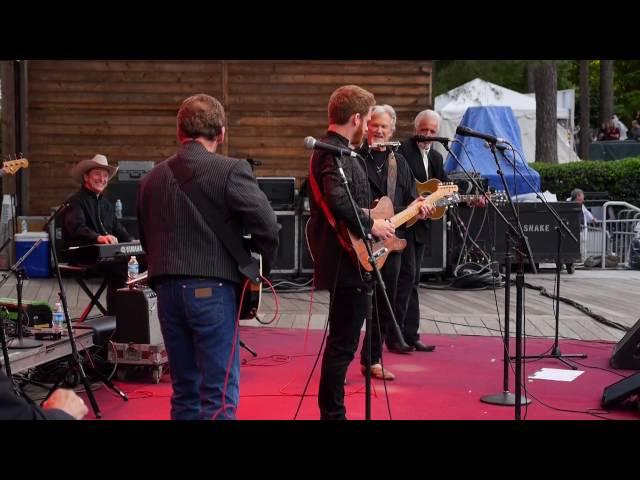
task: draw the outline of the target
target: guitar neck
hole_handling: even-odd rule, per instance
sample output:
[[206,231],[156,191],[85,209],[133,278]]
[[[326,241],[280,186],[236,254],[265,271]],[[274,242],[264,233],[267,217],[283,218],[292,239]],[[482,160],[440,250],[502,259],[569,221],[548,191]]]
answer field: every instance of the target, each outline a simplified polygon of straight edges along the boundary
[[406,209],[393,216],[390,220],[396,229],[401,226],[405,223],[410,220],[414,217],[419,213],[420,205],[415,205],[409,207]]

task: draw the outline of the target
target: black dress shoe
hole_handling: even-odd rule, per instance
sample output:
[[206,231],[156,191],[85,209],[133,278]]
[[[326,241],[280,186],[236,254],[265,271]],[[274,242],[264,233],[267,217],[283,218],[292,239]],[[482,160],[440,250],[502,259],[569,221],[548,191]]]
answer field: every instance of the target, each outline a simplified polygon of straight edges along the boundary
[[407,354],[413,351],[415,347],[408,345],[407,345],[403,347],[396,343],[391,343],[393,344],[388,344],[387,347],[388,351],[395,353],[402,354]]
[[434,345],[426,345],[419,340],[415,342],[414,341],[413,347],[415,347],[415,350],[421,352],[432,352],[436,349]]

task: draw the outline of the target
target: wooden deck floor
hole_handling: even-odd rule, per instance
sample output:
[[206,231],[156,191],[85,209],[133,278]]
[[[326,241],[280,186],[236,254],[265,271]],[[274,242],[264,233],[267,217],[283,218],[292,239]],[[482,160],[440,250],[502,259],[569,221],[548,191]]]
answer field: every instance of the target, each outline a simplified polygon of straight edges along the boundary
[[[475,291],[422,289],[420,291],[421,315],[421,332],[433,334],[447,334],[499,336],[504,316],[504,289]],[[574,275],[562,274],[560,294],[587,307],[594,313],[629,327],[635,324],[640,316],[640,271],[622,270],[594,270],[578,269]],[[270,326],[285,328],[306,328],[308,323],[312,329],[323,329],[327,317],[329,294],[325,291],[315,292],[311,304],[311,292],[281,291],[285,284],[279,284],[279,312]],[[559,333],[561,337],[589,340],[602,340],[617,341],[624,335],[623,331],[604,325],[570,305],[560,302]],[[526,335],[550,337],[554,335],[555,319],[552,299],[543,296],[537,291],[526,287],[524,299]],[[45,301],[52,305],[57,301],[58,284],[55,278],[25,280],[23,299]],[[88,302],[88,298],[72,279],[63,279],[71,317],[78,317]],[[535,274],[526,274],[526,283],[545,287],[549,293],[553,293],[554,275],[551,271]],[[269,321],[275,316],[276,304],[273,294],[265,293],[260,315],[263,321]],[[11,276],[0,290],[0,297],[16,298],[15,280]],[[515,285],[511,287],[511,331],[515,332]],[[256,321],[242,321],[243,325],[263,326]],[[97,315],[99,311],[95,308],[91,315]],[[97,289],[97,282],[88,284]]]

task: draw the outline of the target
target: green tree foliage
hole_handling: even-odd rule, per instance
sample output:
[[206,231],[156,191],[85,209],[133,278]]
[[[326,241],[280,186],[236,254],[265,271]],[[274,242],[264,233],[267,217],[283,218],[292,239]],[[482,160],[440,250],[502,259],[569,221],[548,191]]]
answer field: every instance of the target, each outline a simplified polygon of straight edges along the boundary
[[[532,60],[437,60],[435,66],[434,96],[439,95],[476,78],[485,80],[522,93],[527,93],[527,70],[528,64],[536,61]],[[577,73],[573,76],[574,61],[564,60],[557,60],[558,90],[573,88],[577,85],[578,79]]]
[[[434,96],[444,93],[475,78],[479,78],[522,93],[527,93],[527,65],[537,60],[436,60],[435,65]],[[614,60],[614,110],[622,121],[629,127],[636,111],[640,110],[640,60]],[[576,99],[579,99],[579,60],[557,60],[557,90],[576,89]],[[600,82],[600,60],[591,60],[589,71],[590,103],[590,121],[593,128],[599,128]],[[579,102],[576,101],[576,112],[575,123],[579,123]]]

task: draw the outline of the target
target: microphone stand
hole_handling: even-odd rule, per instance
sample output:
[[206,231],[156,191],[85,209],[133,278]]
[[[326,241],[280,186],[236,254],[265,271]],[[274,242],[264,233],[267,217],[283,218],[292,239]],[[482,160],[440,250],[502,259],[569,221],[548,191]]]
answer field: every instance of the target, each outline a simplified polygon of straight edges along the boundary
[[[72,351],[73,364],[62,374],[51,388],[43,402],[47,400],[64,379],[67,375],[68,371],[72,369],[77,370],[90,402],[96,418],[101,418],[102,414],[96,400],[84,369],[82,363],[77,347],[69,314],[68,307],[56,250],[52,244],[52,256],[54,263],[54,268],[60,290],[59,295],[62,305],[66,321],[68,335]],[[88,369],[99,378],[102,383],[113,391],[125,401],[128,401],[126,394],[116,387],[110,380],[100,373],[93,367],[89,366]],[[49,224],[69,205],[64,201],[56,211],[52,214],[44,225],[43,230],[49,232],[50,236]]]
[[[531,400],[527,398],[522,399],[521,386],[521,361],[522,293],[524,285],[523,260],[521,249],[524,248],[534,269],[535,265],[528,241],[524,233],[511,198],[508,186],[495,152],[495,143],[489,143],[498,168],[497,172],[500,176],[511,206],[514,217],[518,224],[519,229],[513,226],[490,198],[487,199],[494,211],[506,226],[506,248],[511,240],[513,250],[517,253],[518,261],[518,271],[516,279],[516,356],[515,379],[515,395],[509,392],[509,339],[511,268],[511,253],[508,247],[505,252],[505,266],[506,270],[505,287],[505,321],[503,366],[503,391],[499,393],[481,397],[481,402],[497,405],[515,405],[515,420],[521,420],[521,403],[530,404]],[[449,147],[448,142],[442,141],[443,145],[447,151],[454,159],[474,186],[481,192],[486,193],[482,187],[465,168],[462,163]]]
[[[371,369],[369,368],[371,364],[371,332],[374,284],[377,281],[382,290],[385,301],[392,320],[393,327],[395,328],[398,341],[401,348],[408,348],[404,340],[396,319],[394,312],[387,294],[385,285],[373,254],[371,246],[371,235],[366,234],[358,213],[358,208],[350,190],[340,157],[333,154],[337,168],[339,174],[348,196],[354,214],[357,221],[360,235],[367,250],[368,260],[372,267],[375,274],[375,279],[373,279],[370,272],[364,272],[365,293],[369,299],[365,319],[365,333],[367,340],[368,347],[366,353],[367,358],[366,363],[367,367],[365,377],[365,420],[371,420]],[[358,158],[364,160],[358,154]]]
[[539,200],[544,204],[546,209],[552,214],[556,222],[557,242],[556,261],[555,284],[556,291],[555,304],[555,336],[551,354],[524,356],[523,359],[532,359],[553,358],[557,359],[575,371],[577,366],[563,359],[566,358],[587,358],[587,354],[562,354],[559,347],[559,309],[560,287],[560,279],[562,266],[561,255],[561,241],[563,233],[561,229],[565,231],[575,242],[579,244],[579,240],[560,217],[557,212],[531,184],[527,178],[520,172],[515,163],[515,150],[512,146],[511,150],[514,154],[513,161],[501,150],[503,156],[514,168],[514,169],[527,184],[536,195]]
[[[23,280],[27,278],[25,270],[22,268],[22,264],[34,250],[38,248],[44,239],[38,239],[32,246],[14,265],[10,267],[10,271],[15,275],[16,279],[17,305],[16,334],[14,338],[8,342],[8,349],[28,349],[42,346],[44,342],[40,342],[30,339],[23,338],[22,311],[22,300]],[[5,284],[10,275],[2,273],[3,278],[0,282],[0,288]]]

